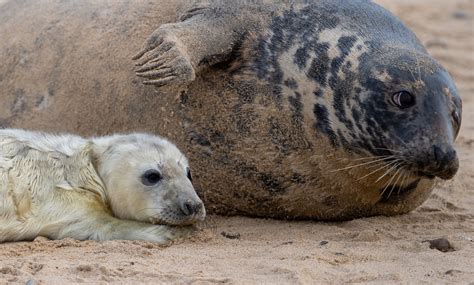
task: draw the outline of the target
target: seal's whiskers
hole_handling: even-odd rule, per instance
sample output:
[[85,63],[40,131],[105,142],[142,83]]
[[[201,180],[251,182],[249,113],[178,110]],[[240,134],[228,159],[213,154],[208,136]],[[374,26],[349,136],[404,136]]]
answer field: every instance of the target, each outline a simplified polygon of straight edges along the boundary
[[401,168],[398,168],[395,173],[389,180],[387,183],[387,184],[384,189],[381,193],[380,195],[383,196],[385,192],[391,184],[393,180],[394,182],[395,177],[397,177],[399,172],[401,171]]
[[[403,176],[403,172],[402,168],[399,168],[400,172],[398,175],[397,179],[395,181],[392,185],[391,189],[387,198],[388,199],[389,199],[392,193],[395,188],[396,186],[397,188],[397,184],[402,176]],[[401,186],[398,186],[399,190]]]
[[402,188],[403,188],[409,177],[410,176],[406,173],[404,173],[404,178],[403,183],[400,184],[398,190],[397,195],[400,195],[400,192]]
[[345,167],[338,169],[330,171],[332,172],[336,172],[344,170],[353,169],[351,168],[361,167],[361,166],[373,164],[381,161],[385,161],[388,159],[385,157],[381,157],[383,158],[379,158],[373,161],[366,162],[358,164]]
[[398,166],[402,164],[402,162],[400,162],[394,165],[389,169],[381,176],[374,182],[378,182],[384,177],[394,170],[398,168]]
[[[395,160],[386,164],[382,162],[378,165],[379,167],[373,171],[356,180],[357,181],[359,181],[379,171],[388,167],[390,167],[394,164],[398,162],[399,162],[399,160]],[[382,164],[382,166],[379,165]]]
[[373,149],[380,150],[384,150],[389,151],[395,153],[399,153],[401,154],[402,152],[397,150],[386,148],[375,148]]
[[167,209],[167,207],[154,207],[150,208],[144,208],[140,210],[137,211],[137,213],[141,213],[148,210],[160,210]]
[[372,156],[360,158],[355,159],[351,160],[354,161],[367,160],[372,159],[383,158],[387,159],[396,158],[396,156],[394,155],[385,156],[387,155],[381,155],[383,156]]

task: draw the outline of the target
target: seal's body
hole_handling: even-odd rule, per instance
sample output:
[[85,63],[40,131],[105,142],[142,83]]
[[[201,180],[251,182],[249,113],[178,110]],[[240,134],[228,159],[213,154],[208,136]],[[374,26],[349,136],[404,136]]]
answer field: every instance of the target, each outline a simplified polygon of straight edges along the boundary
[[[110,6],[105,2],[10,1],[0,9],[0,32],[7,40],[0,42],[0,77],[1,83],[0,94],[5,104],[0,115],[3,125],[54,130],[79,131],[84,134],[138,129],[166,134],[188,153],[195,172],[195,185],[209,212],[285,218],[345,219],[378,214],[390,215],[408,212],[423,202],[429,195],[437,178],[449,179],[456,173],[458,162],[453,143],[460,125],[461,102],[451,77],[426,51],[415,35],[394,16],[374,3],[363,0],[319,0],[288,4],[277,1],[213,1],[209,4],[194,4],[190,1],[168,1],[152,2],[119,1]],[[134,72],[144,81],[136,80]]]
[[[144,134],[119,135],[85,140],[80,137],[69,135],[55,135],[11,129],[0,130],[0,242],[35,239],[38,235],[56,239],[70,237],[83,240],[135,239],[165,243],[192,231],[190,227],[175,227],[169,225],[188,225],[204,218],[205,211],[191,184],[189,170],[186,159],[174,145],[164,139]],[[166,225],[151,225],[158,223]]]

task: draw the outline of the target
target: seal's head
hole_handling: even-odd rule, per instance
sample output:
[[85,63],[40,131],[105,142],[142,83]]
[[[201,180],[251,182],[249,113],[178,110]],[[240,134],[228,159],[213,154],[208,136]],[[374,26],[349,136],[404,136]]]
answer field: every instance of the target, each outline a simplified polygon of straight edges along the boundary
[[[413,33],[390,13],[368,1],[324,1],[320,3],[324,8],[311,5],[291,9],[274,18],[269,28],[251,39],[243,54],[250,59],[250,64],[243,69],[271,86],[271,96],[279,107],[285,105],[289,106],[293,120],[316,129],[317,134],[327,138],[335,149],[345,149],[345,157],[350,152],[387,162],[391,168],[420,179],[438,177],[445,179],[452,178],[458,169],[458,159],[453,145],[461,124],[461,100],[452,79],[443,67],[429,55]],[[365,13],[354,13],[363,9]]]
[[104,183],[113,213],[120,218],[161,224],[178,225],[192,224],[205,219],[205,209],[201,200],[197,195],[192,184],[192,178],[188,162],[185,156],[179,151],[175,145],[160,137],[144,134],[134,134],[130,135],[117,135],[94,140],[98,171]]
[[375,55],[359,58],[359,67],[361,78],[359,82],[361,86],[356,89],[353,99],[357,103],[350,112],[355,119],[355,131],[345,138],[348,148],[369,153],[378,157],[383,157],[397,169],[401,168],[417,176],[429,178],[438,177],[445,179],[453,178],[458,169],[459,164],[454,145],[454,141],[460,129],[462,108],[461,101],[451,77],[436,61],[426,54],[398,49],[391,47]]

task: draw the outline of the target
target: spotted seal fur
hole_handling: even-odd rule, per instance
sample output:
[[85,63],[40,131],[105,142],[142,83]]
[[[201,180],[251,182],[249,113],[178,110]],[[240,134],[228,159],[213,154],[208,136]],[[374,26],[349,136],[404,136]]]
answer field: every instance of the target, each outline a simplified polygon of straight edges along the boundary
[[53,239],[71,238],[101,240],[122,239],[141,240],[165,243],[193,232],[191,227],[187,226],[205,218],[205,210],[190,181],[191,176],[187,160],[181,152],[171,143],[160,137],[144,134],[117,135],[97,138],[87,139],[71,135],[55,135],[11,129],[0,130],[0,242],[24,240],[31,240],[38,236],[44,236]]
[[[453,145],[461,122],[461,100],[452,79],[444,68],[430,56],[415,35],[396,17],[378,5],[366,0],[322,0],[314,1],[215,1],[194,4],[190,1],[164,1],[158,5],[122,1],[113,7],[97,3],[81,6],[56,2],[33,9],[21,3],[9,3],[9,14],[1,18],[0,31],[30,30],[29,37],[17,37],[12,43],[0,43],[3,85],[0,92],[9,109],[1,112],[4,124],[11,126],[74,130],[86,133],[140,129],[165,133],[188,153],[195,172],[195,185],[209,212],[281,218],[345,219],[374,215],[394,215],[408,212],[426,200],[439,178],[449,179],[457,172],[459,162]],[[136,73],[143,81],[135,79],[130,59],[136,50]],[[20,23],[12,17],[21,12],[28,13],[27,22]],[[158,27],[148,38],[142,47],[137,47],[152,27]],[[72,105],[76,112],[67,112]],[[55,122],[60,115],[61,126]],[[47,21],[42,18],[48,10]],[[45,63],[44,58],[54,59]]]

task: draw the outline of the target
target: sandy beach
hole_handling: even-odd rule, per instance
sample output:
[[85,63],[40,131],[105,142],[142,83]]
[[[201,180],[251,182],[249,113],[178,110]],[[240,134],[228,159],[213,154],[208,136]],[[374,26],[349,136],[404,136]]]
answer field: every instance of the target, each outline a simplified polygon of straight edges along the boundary
[[[77,283],[100,284],[174,283],[183,284],[206,284],[219,283],[242,284],[328,284],[355,283],[401,284],[474,284],[474,51],[474,0],[376,0],[382,5],[398,15],[417,35],[427,47],[430,53],[442,63],[454,77],[463,101],[463,125],[456,144],[462,166],[454,180],[439,183],[432,195],[424,204],[410,214],[393,217],[373,217],[337,223],[329,223],[306,221],[285,221],[236,217],[209,216],[198,235],[167,247],[161,247],[153,243],[134,241],[83,242],[70,239],[55,241],[39,238],[32,242],[24,242],[0,244],[0,284],[66,284]],[[429,242],[441,238],[450,244]]]

